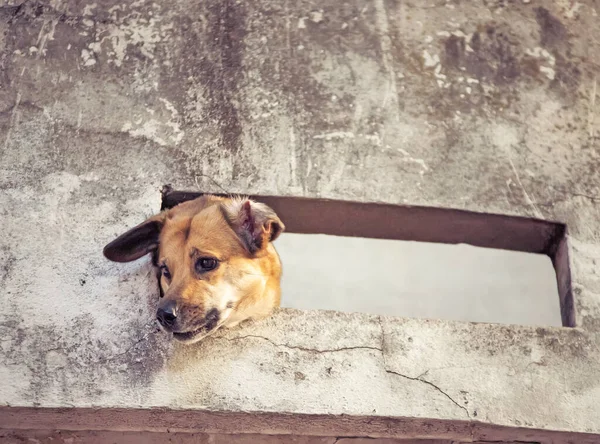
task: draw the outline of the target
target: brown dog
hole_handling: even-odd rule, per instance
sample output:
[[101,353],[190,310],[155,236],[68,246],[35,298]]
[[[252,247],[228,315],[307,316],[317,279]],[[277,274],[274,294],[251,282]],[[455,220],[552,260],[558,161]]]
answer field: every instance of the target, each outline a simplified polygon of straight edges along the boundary
[[194,200],[182,203],[171,209],[150,218],[143,223],[120,236],[104,248],[104,254],[110,261],[127,262],[135,260],[148,253],[154,253],[161,274],[160,283],[164,295],[160,301],[156,318],[164,330],[173,334],[174,338],[187,343],[193,343],[214,332],[220,327],[232,327],[249,318],[261,318],[269,315],[280,303],[280,285],[281,267],[279,257],[272,243],[284,229],[284,225],[272,209],[263,204],[241,198],[227,198],[205,195]]

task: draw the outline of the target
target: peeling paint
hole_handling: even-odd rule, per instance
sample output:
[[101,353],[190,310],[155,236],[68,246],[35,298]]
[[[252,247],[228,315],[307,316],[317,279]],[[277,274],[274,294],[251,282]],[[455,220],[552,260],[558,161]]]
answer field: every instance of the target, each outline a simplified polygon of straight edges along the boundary
[[128,7],[124,5],[112,7],[109,11],[111,15],[111,22],[106,24],[97,23],[94,29],[94,44],[105,49],[108,63],[113,63],[119,68],[130,54],[133,48],[138,51],[147,59],[154,60],[157,45],[164,40],[169,38],[174,28],[172,23],[167,22],[159,15],[153,15],[146,17],[134,8],[140,4],[133,3]]
[[424,66],[428,68],[434,67],[440,63],[440,59],[438,55],[436,54],[432,55],[426,50],[424,50],[423,53]]
[[355,137],[353,133],[349,132],[341,131],[335,131],[337,132],[333,132],[322,134],[315,135],[314,134],[313,139],[323,139],[329,141],[335,139],[344,139],[349,138],[351,139]]
[[83,49],[81,52],[81,57],[83,61],[84,66],[92,66],[96,64],[96,60],[94,57],[93,52]]

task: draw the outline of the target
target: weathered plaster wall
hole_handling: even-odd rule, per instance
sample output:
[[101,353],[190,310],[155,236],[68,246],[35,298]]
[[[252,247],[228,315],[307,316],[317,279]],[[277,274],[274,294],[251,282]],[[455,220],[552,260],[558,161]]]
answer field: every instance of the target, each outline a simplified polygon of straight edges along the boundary
[[[600,285],[596,264],[600,256],[597,84],[600,30],[596,1],[467,2],[319,1],[66,1],[10,1],[0,8],[0,134],[1,293],[0,330],[2,353],[0,399],[4,405],[58,407],[158,407],[344,415],[372,419],[380,428],[360,426],[365,436],[400,436],[401,430],[376,421],[385,416],[428,419],[435,425],[410,436],[485,439],[482,427],[501,426],[504,440],[517,426],[532,429],[532,440],[550,439],[544,430],[600,433],[600,349]],[[102,259],[101,247],[114,236],[159,209],[159,188],[166,182],[180,188],[270,194],[290,194],[449,207],[556,219],[568,223],[578,329],[541,329],[284,311],[270,320],[187,349],[171,344],[153,328],[155,290],[148,262],[119,266]],[[326,430],[309,430],[310,434],[337,436],[335,417]],[[2,427],[13,428],[18,421],[3,408]]]

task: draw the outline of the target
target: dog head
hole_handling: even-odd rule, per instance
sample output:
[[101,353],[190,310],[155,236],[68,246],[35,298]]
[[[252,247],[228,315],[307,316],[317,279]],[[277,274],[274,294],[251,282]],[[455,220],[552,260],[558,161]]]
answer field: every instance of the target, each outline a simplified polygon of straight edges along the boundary
[[284,230],[284,225],[274,212],[266,205],[242,198],[227,198],[205,195],[194,200],[182,203],[171,209],[154,216],[118,237],[104,248],[104,254],[109,260],[128,263],[152,252],[159,271],[162,297],[157,310],[157,319],[162,328],[178,340],[189,343],[195,342],[212,333],[222,326],[231,326],[248,318],[265,316],[279,305],[281,269],[278,256],[271,242]]

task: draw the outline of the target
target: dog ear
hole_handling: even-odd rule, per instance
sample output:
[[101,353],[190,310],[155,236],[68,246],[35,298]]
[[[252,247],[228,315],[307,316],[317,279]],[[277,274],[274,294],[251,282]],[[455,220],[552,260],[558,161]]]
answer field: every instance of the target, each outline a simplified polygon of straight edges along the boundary
[[164,224],[165,215],[161,213],[150,218],[144,222],[121,235],[104,247],[103,252],[104,256],[108,259],[115,262],[130,262],[138,259],[148,253],[156,251],[158,247],[160,233]]
[[251,254],[254,254],[267,246],[268,242],[273,241],[284,231],[285,227],[283,223],[272,209],[264,204],[255,202],[248,199],[233,199],[221,205],[224,217],[241,240],[244,245]]

